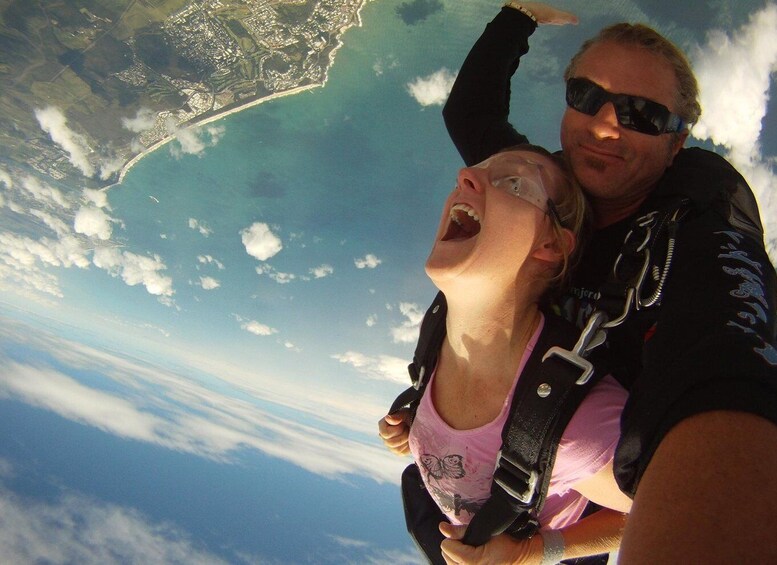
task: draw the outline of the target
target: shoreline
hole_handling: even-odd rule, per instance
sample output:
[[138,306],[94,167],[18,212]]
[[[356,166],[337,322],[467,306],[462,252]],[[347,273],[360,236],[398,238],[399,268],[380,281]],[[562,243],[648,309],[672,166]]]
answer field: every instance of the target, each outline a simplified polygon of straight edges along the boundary
[[[326,75],[325,80],[321,83],[300,86],[281,92],[274,93],[260,98],[255,99],[220,113],[199,120],[195,119],[179,129],[184,130],[191,128],[196,128],[217,121],[254,106],[286,96],[298,94],[305,91],[324,86],[326,83]],[[109,185],[98,189],[102,192],[119,185],[123,182],[125,176],[130,170],[135,165],[143,158],[172,141],[176,138],[177,134],[170,134],[144,149],[124,164],[119,174],[117,181]],[[324,74],[328,75],[329,67]]]
[[[340,29],[340,33],[336,39],[336,43],[329,54],[329,60],[324,71],[324,76],[321,82],[296,87],[255,99],[220,113],[199,120],[195,119],[179,129],[183,130],[200,127],[210,123],[218,121],[231,115],[240,112],[257,105],[287,96],[295,95],[306,91],[325,86],[328,80],[330,71],[334,63],[335,54],[343,46],[342,35],[354,26],[362,27],[361,11],[371,0],[363,0],[361,4],[356,11],[354,22]],[[127,174],[140,160],[176,138],[177,133],[166,136],[143,150],[128,161],[123,165],[116,182],[99,189],[101,191],[106,191],[121,184]]]

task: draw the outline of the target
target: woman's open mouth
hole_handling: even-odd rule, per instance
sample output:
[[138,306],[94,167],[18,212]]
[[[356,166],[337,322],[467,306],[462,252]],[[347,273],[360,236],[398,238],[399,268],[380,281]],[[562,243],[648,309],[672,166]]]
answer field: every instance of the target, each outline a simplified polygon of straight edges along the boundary
[[480,219],[475,210],[468,205],[459,203],[451,207],[450,214],[450,220],[446,232],[440,240],[443,241],[466,240],[478,234],[480,230]]

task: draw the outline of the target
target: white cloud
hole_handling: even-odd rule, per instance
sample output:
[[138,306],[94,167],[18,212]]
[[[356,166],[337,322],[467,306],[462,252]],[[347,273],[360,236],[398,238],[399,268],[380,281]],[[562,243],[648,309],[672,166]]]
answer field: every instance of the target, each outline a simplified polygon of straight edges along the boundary
[[137,133],[143,132],[152,128],[156,121],[156,113],[151,109],[143,107],[138,110],[134,118],[121,117],[121,122],[123,127],[128,130]]
[[269,336],[278,333],[278,330],[270,327],[255,320],[251,320],[245,322],[241,324],[241,329],[245,330],[258,336]]
[[70,162],[86,176],[91,177],[96,173],[87,156],[92,152],[88,146],[84,137],[68,129],[66,117],[59,108],[49,106],[43,109],[34,109],[35,116],[42,130],[49,134],[53,142],[60,146],[68,155]]
[[264,264],[255,268],[258,275],[266,275],[279,284],[288,284],[297,278],[295,274],[290,273],[280,272],[275,269],[269,264]]
[[43,203],[66,209],[70,208],[71,204],[60,190],[54,188],[34,177],[29,176],[22,179],[21,186],[27,192],[36,200]]
[[61,219],[47,212],[40,210],[33,209],[29,211],[30,215],[39,219],[59,236],[64,236],[71,233],[71,228]]
[[5,563],[77,563],[85,565],[140,563],[151,565],[163,565],[171,563],[190,563],[194,565],[227,565],[219,557],[197,548],[197,544],[190,535],[169,522],[154,522],[134,509],[96,500],[79,493],[64,491],[51,503],[11,493],[4,485],[0,485],[0,506],[2,510],[0,534],[0,552]]
[[357,269],[362,269],[367,268],[371,269],[375,268],[382,263],[382,260],[378,258],[373,254],[368,254],[362,258],[358,258],[354,259],[354,263]]
[[[385,404],[350,388],[340,392],[314,382],[302,383],[272,375],[263,375],[260,366],[243,369],[220,360],[209,353],[188,350],[182,355],[172,352],[169,360],[183,368],[178,372],[34,331],[27,326],[0,318],[0,337],[7,342],[17,342],[47,353],[37,359],[55,358],[56,369],[42,361],[32,366],[0,356],[0,397],[16,399],[115,435],[222,462],[234,462],[247,450],[256,450],[289,462],[318,475],[333,478],[350,474],[396,484],[406,463],[391,455],[374,436],[375,422],[386,410]],[[75,379],[87,368],[106,382],[87,386]]]
[[224,126],[210,125],[206,127],[195,126],[179,129],[173,118],[169,117],[165,122],[168,132],[176,137],[178,145],[171,145],[170,151],[172,155],[177,158],[181,157],[183,154],[202,155],[206,148],[214,146],[218,143],[223,136],[226,130]]
[[373,70],[376,76],[381,76],[386,70],[398,68],[399,63],[395,56],[390,54],[382,58],[377,59],[373,65]]
[[197,258],[198,262],[202,264],[213,264],[220,270],[224,270],[225,266],[218,260],[209,255],[199,255]]
[[344,364],[349,365],[365,376],[371,379],[387,381],[407,385],[410,383],[407,371],[408,361],[404,359],[387,355],[369,356],[353,351],[346,351],[345,353],[332,355],[332,358]]
[[107,190],[97,190],[93,189],[85,188],[82,192],[83,197],[86,201],[91,203],[100,208],[106,208],[110,209],[108,202],[107,194]]
[[167,268],[159,256],[148,257],[117,249],[104,247],[95,249],[93,256],[93,263],[98,267],[105,270],[114,277],[120,277],[127,285],[132,286],[142,284],[150,294],[158,296],[171,297],[175,292],[172,287],[172,279],[160,273]]
[[317,267],[309,269],[310,274],[314,276],[317,279],[326,277],[334,273],[334,269],[331,265],[323,264]]
[[411,303],[399,303],[399,311],[407,318],[400,326],[391,328],[391,335],[395,343],[413,343],[417,341],[421,323],[425,312],[417,304]]
[[409,93],[421,106],[440,105],[444,104],[451,90],[456,77],[456,73],[451,73],[447,68],[443,68],[425,77],[417,77],[414,81],[407,84],[406,86]]
[[726,148],[728,159],[748,180],[759,202],[772,261],[777,263],[777,176],[774,169],[775,156],[763,156],[760,142],[762,123],[767,111],[771,78],[777,70],[777,44],[774,40],[777,23],[777,5],[771,4],[750,16],[749,22],[730,36],[719,30],[709,31],[707,44],[696,49],[692,57],[701,92],[702,114],[700,121],[692,128],[692,134],[699,139],[708,139]]
[[211,277],[205,276],[207,277],[200,277],[200,286],[205,290],[212,290],[220,287],[220,282],[216,279]]
[[91,207],[81,207],[75,215],[73,228],[76,232],[92,237],[96,237],[102,240],[106,240],[110,239],[112,232],[112,223],[113,219],[105,213],[101,208]]
[[0,169],[0,183],[4,184],[7,189],[13,188],[13,182],[12,178],[8,172],[3,169]]
[[99,163],[99,167],[100,171],[99,176],[101,180],[107,180],[115,173],[121,170],[126,161],[125,159],[119,156],[101,156]]
[[257,222],[248,227],[240,231],[242,241],[248,254],[262,261],[265,261],[274,256],[283,249],[282,241],[271,231],[269,226],[264,223]]
[[188,228],[199,231],[199,233],[205,237],[209,237],[214,231],[203,222],[201,222],[194,218],[188,218]]
[[366,324],[368,327],[372,327],[376,325],[378,318],[377,314],[373,314],[368,317],[366,321]]

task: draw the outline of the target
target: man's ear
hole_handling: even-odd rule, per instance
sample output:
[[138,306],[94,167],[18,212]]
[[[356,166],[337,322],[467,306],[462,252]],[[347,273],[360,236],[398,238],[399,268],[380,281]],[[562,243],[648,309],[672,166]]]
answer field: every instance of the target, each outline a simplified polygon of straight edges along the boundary
[[674,158],[683,146],[689,134],[689,130],[686,130],[672,137],[668,159],[667,166],[671,166]]
[[[565,255],[568,257],[574,249],[576,244],[576,240],[575,236],[569,229],[561,228],[558,232],[555,230],[549,230],[544,238],[539,242],[532,253],[533,258],[551,263],[559,263],[563,261]],[[560,237],[556,236],[560,232]]]

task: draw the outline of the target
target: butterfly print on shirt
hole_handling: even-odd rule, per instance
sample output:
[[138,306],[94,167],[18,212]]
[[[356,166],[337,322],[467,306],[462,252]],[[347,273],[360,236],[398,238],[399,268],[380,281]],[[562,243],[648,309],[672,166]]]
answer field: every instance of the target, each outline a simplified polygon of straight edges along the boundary
[[421,462],[429,477],[430,476],[438,480],[445,478],[460,479],[466,475],[463,465],[463,456],[454,454],[445,456],[442,458],[429,454],[423,454],[421,457]]

